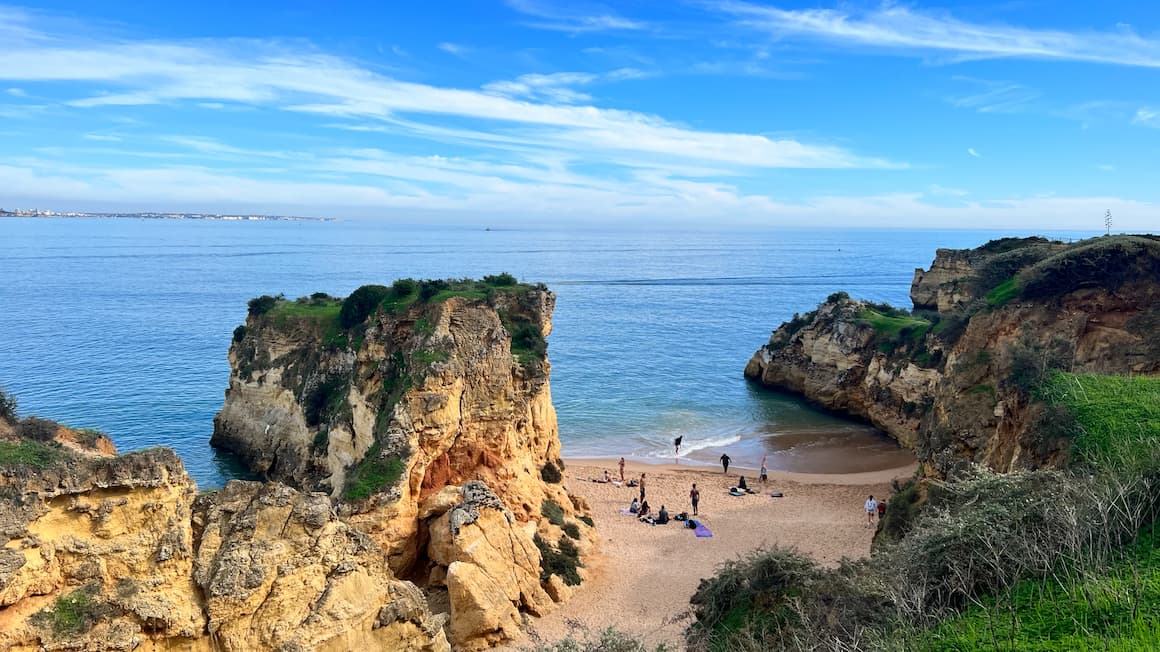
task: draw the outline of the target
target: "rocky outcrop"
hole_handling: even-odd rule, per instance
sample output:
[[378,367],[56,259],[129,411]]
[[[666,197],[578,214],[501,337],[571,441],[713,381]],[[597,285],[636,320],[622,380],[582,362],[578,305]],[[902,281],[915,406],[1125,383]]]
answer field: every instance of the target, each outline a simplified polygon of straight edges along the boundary
[[1160,349],[1155,338],[1160,319],[1160,242],[1151,237],[1108,237],[1066,246],[1037,238],[998,240],[971,251],[939,250],[930,270],[917,270],[911,289],[914,313],[848,298],[843,292],[833,295],[815,311],[780,326],[746,366],[744,375],[765,385],[800,394],[820,405],[871,422],[916,452],[931,473],[942,473],[964,459],[982,463],[1001,471],[1057,464],[1066,459],[1066,441],[1047,435],[1045,406],[1034,399],[1033,384],[1051,369],[1104,374],[1160,374]]
[[[545,351],[556,297],[543,286],[520,285],[494,277],[480,282],[398,282],[390,288],[365,285],[343,302],[323,295],[291,302],[272,298],[237,331],[230,351],[231,375],[224,406],[215,419],[213,444],[234,451],[267,478],[331,496],[342,519],[381,546],[395,575],[423,580],[426,590],[449,593],[450,639],[458,647],[475,649],[511,637],[526,615],[544,614],[567,590],[545,591],[563,581],[542,570],[535,537],[555,551],[567,526],[580,534],[579,551],[588,553],[594,534],[581,520],[588,507],[570,496],[552,472],[562,464]],[[480,512],[454,536],[447,535],[453,515]],[[460,493],[483,485],[496,504],[477,505],[480,496]],[[546,509],[556,515],[551,522],[543,516]],[[364,313],[352,318],[357,303]]]
[[338,520],[330,499],[324,494],[304,494],[281,484],[232,481],[219,493],[197,499],[193,522],[198,538],[193,579],[204,598],[208,635],[226,650],[368,650],[433,651],[449,649],[443,630],[444,619],[430,615],[424,595],[411,583],[397,580],[387,566],[384,552],[365,534]]
[[196,488],[173,451],[160,449],[111,458],[78,457],[60,446],[56,461],[42,468],[16,465],[2,469],[0,480],[0,650],[320,650],[383,649],[440,652],[448,649],[441,618],[430,616],[423,594],[413,584],[397,580],[387,567],[384,553],[365,535],[339,521],[327,496],[302,494],[283,485],[233,482],[220,492],[197,498]]

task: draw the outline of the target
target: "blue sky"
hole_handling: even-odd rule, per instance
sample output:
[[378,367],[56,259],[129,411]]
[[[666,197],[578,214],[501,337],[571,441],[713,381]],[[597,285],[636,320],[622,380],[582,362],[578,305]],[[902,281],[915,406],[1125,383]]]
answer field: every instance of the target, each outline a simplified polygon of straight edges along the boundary
[[251,212],[397,220],[495,223],[616,222],[683,224],[982,227],[1099,229],[1110,209],[1117,229],[1156,230],[1160,216],[1160,4],[1141,2],[804,3],[727,0],[594,3],[554,0],[483,0],[418,3],[321,1],[153,3],[72,0],[0,7],[0,206],[62,209]]

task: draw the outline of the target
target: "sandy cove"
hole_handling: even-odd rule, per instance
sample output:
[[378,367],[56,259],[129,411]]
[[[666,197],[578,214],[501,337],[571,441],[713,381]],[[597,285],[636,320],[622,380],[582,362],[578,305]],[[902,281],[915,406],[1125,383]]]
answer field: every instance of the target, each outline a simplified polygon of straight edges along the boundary
[[[713,538],[697,538],[678,521],[665,526],[649,526],[620,513],[638,493],[638,489],[588,481],[607,469],[614,479],[619,477],[615,460],[566,460],[567,489],[588,499],[601,540],[600,552],[589,564],[590,579],[578,588],[571,600],[543,619],[534,620],[526,637],[501,649],[522,650],[537,642],[550,642],[565,637],[578,623],[595,632],[612,625],[654,644],[664,642],[683,650],[682,635],[688,621],[682,617],[701,578],[711,576],[718,565],[760,547],[776,545],[793,547],[826,564],[869,555],[873,529],[867,529],[863,506],[867,495],[889,496],[891,479],[911,477],[916,465],[876,472],[847,474],[803,474],[771,471],[764,487],[752,470],[731,468],[727,477],[717,467],[626,463],[626,480],[647,472],[647,499],[654,511],[664,504],[672,515],[692,509],[687,496],[694,481],[701,491],[700,518],[713,532]],[[736,497],[727,494],[742,472],[758,494]],[[771,498],[770,492],[782,492],[785,497]]]

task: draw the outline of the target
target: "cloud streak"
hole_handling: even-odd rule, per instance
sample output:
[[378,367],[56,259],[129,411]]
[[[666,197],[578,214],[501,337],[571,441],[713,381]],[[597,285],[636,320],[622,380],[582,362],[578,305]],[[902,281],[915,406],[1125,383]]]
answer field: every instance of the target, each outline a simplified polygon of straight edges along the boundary
[[1160,67],[1160,40],[1142,37],[1130,31],[1102,32],[1075,32],[1029,28],[999,24],[974,23],[958,19],[945,11],[922,11],[888,3],[869,10],[809,9],[791,10],[745,2],[727,0],[709,5],[717,11],[737,18],[746,25],[779,38],[801,38],[828,42],[838,46],[877,49],[892,52],[952,52],[963,59],[1003,57],[1074,61],[1154,68]]

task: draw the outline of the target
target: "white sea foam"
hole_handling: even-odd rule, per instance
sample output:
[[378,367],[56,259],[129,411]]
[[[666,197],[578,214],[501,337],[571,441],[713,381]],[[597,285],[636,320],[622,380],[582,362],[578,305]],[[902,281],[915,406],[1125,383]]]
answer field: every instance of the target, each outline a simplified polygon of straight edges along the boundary
[[[708,448],[729,446],[742,440],[741,435],[733,435],[704,439],[691,439],[686,435],[682,441],[680,452],[676,457],[683,458],[694,452]],[[674,457],[672,441],[668,441],[666,445],[645,452],[643,456],[654,457]]]

